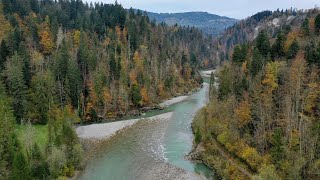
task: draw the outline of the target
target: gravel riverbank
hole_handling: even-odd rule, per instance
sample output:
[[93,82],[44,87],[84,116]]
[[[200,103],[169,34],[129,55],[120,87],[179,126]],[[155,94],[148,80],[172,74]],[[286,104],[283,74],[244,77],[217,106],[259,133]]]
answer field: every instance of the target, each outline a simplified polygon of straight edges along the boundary
[[81,126],[76,128],[76,131],[80,139],[93,141],[97,141],[106,140],[117,134],[119,132],[130,127],[139,121],[145,119],[153,120],[162,119],[170,119],[172,113],[164,113],[166,114],[162,114],[155,116],[147,118],[143,118],[127,120],[115,122],[99,124],[94,124],[85,126]]

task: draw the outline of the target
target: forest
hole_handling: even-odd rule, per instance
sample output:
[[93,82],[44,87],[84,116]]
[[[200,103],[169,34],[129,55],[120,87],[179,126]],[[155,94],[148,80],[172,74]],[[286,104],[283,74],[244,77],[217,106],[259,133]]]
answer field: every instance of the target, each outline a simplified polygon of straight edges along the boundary
[[[195,143],[204,148],[198,158],[214,169],[225,179],[307,179],[320,179],[320,81],[319,77],[320,59],[320,9],[312,9],[307,11],[292,12],[292,10],[261,13],[257,21],[258,16],[254,16],[241,22],[233,27],[234,33],[227,33],[229,38],[240,32],[257,28],[250,22],[254,21],[262,27],[255,39],[245,38],[230,47],[230,60],[224,59],[216,73],[211,75],[210,86],[210,103],[198,113],[192,126],[195,134]],[[267,22],[275,22],[283,21],[284,23],[275,24]],[[222,44],[230,42],[221,40]]]
[[158,24],[148,18],[145,12],[125,9],[119,4],[85,3],[80,0],[0,0],[0,112],[0,179],[42,179],[74,176],[75,172],[83,167],[82,159],[84,151],[74,130],[74,125],[112,120],[116,118],[125,116],[143,107],[154,106],[162,100],[189,92],[201,86],[202,80],[197,70],[201,67],[210,65],[211,49],[207,39],[198,29],[191,27],[169,26],[163,23]]

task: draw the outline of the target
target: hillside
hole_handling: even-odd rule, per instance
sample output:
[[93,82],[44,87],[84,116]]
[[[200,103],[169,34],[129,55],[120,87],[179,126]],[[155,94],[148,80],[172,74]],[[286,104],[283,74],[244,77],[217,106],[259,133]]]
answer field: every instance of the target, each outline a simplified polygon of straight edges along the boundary
[[[263,12],[240,22],[226,31],[222,37],[217,40],[220,46],[219,54],[226,52],[227,56],[220,56],[221,63],[218,72],[211,77],[210,88],[210,104],[198,113],[193,124],[196,144],[206,149],[195,156],[216,170],[220,175],[228,179],[319,179],[320,165],[320,108],[319,104],[320,96],[319,88],[320,84],[319,74],[320,66],[320,9],[312,9],[305,11],[295,11],[291,10],[271,12]],[[214,76],[218,77],[218,86],[217,88]]]
[[83,149],[74,130],[74,124],[92,123],[113,120],[118,117],[138,114],[140,108],[149,106],[153,107],[163,100],[177,95],[186,93],[199,87],[202,80],[197,70],[211,54],[207,38],[196,28],[176,26],[172,27],[151,22],[148,17],[139,12],[128,11],[118,4],[100,4],[91,5],[84,3],[80,0],[64,1],[47,0],[43,1],[33,0],[0,0],[0,7],[0,118],[0,179],[50,179],[72,177],[78,169],[82,168]]
[[227,28],[235,24],[238,20],[222,16],[211,14],[204,12],[196,12],[174,13],[157,13],[147,12],[147,13],[151,20],[155,19],[157,23],[158,22],[164,22],[169,25],[173,25],[177,24],[183,26],[197,27],[198,28],[202,30],[205,34],[209,34],[215,36],[219,35],[221,33]]
[[303,22],[309,13],[302,10],[297,10],[287,9],[289,10],[276,11],[274,12],[270,11],[266,11],[260,12],[246,19],[240,21],[234,25],[228,28],[223,32],[221,36],[217,37],[214,41],[213,45],[216,49],[215,58],[216,62],[220,62],[226,60],[230,60],[233,52],[233,48],[237,45],[254,41],[258,35],[260,31],[264,31],[271,37],[276,37],[279,31],[288,29],[287,30],[291,29],[295,27],[300,27]]

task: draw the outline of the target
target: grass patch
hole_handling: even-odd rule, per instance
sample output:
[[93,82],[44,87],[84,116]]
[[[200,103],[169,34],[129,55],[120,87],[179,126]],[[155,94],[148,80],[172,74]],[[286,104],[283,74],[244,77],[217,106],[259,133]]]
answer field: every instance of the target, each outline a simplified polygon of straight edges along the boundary
[[30,125],[32,126],[26,125],[17,125],[16,128],[16,130],[18,138],[23,145],[27,144],[28,142],[37,143],[41,150],[44,152],[46,145],[48,141],[48,125]]

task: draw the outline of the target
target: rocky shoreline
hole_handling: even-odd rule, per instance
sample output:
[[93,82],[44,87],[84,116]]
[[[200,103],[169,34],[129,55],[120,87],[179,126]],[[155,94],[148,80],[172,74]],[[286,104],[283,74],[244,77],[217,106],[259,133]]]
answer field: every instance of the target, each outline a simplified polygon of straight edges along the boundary
[[155,167],[150,168],[152,169],[148,169],[148,172],[150,173],[147,173],[141,177],[141,179],[145,179],[162,180],[203,180],[207,179],[197,174],[190,172],[187,171],[181,168],[179,168],[168,163],[160,163]]

